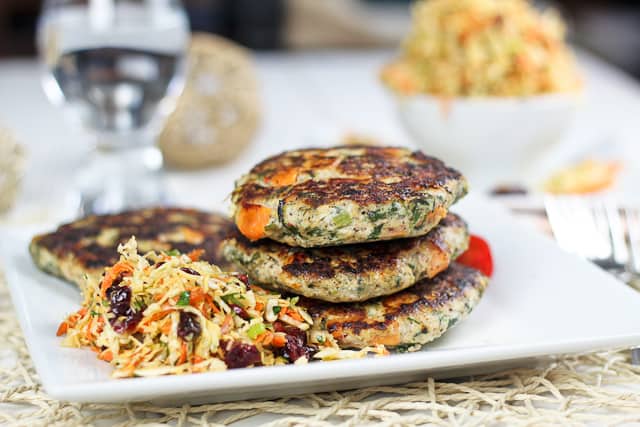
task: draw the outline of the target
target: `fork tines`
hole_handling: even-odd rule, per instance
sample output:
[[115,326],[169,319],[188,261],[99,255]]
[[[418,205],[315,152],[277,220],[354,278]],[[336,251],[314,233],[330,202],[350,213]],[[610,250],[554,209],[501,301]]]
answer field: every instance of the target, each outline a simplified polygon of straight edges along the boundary
[[568,252],[574,253],[594,262],[603,268],[615,274],[621,279],[630,284],[635,284],[640,276],[640,214],[638,210],[630,207],[621,208],[612,197],[580,196],[549,196],[545,196],[545,206],[549,222],[553,233],[559,245]]

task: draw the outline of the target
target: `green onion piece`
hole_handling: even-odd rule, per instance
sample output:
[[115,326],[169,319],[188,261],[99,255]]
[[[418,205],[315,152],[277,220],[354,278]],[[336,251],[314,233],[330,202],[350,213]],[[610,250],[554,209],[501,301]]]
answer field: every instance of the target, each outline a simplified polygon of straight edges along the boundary
[[170,256],[176,256],[180,255],[180,251],[179,251],[176,249],[172,249],[166,252],[166,254]]
[[250,339],[254,339],[258,336],[266,331],[265,325],[262,323],[256,323],[249,327],[247,331],[247,335]]
[[332,220],[334,225],[339,228],[341,228],[350,225],[352,221],[352,219],[349,213],[345,211],[341,211],[341,212],[334,216]]
[[290,303],[292,305],[294,305],[298,303],[299,299],[299,297],[297,296],[295,296],[291,298]]
[[234,304],[243,307],[244,305],[239,299],[240,294],[236,293],[231,293],[233,294],[222,295],[221,298],[228,304]]
[[274,306],[272,310],[273,310],[273,313],[277,315],[281,310],[281,307],[279,306]]
[[188,306],[190,302],[190,292],[188,291],[183,291],[180,295],[179,300],[178,300],[176,305],[179,306]]
[[95,317],[96,316],[100,314],[96,312],[97,311],[91,310],[91,313],[90,311],[91,316]]

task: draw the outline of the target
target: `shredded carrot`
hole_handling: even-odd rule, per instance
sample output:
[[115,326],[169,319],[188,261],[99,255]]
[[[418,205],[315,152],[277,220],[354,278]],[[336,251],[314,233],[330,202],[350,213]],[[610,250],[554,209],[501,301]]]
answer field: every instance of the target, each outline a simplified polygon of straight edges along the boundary
[[241,206],[236,215],[236,223],[241,233],[251,240],[257,240],[265,237],[265,228],[269,222],[270,218],[271,210],[267,207],[259,205],[249,204]]
[[98,354],[98,359],[110,362],[113,360],[113,354],[111,350],[108,349]]
[[120,261],[112,267],[108,269],[102,281],[101,286],[101,295],[105,298],[106,291],[113,283],[119,276],[128,276],[133,274],[133,268],[128,262]]
[[93,318],[90,318],[86,326],[85,327],[85,333],[84,335],[87,340],[91,341],[93,334],[91,330],[91,327],[93,322]]
[[296,182],[299,172],[298,168],[290,168],[277,171],[276,173],[264,179],[266,182],[274,185],[275,186],[281,186],[290,185]]
[[274,347],[281,347],[285,346],[286,342],[286,338],[284,335],[278,334],[274,334],[272,341],[273,342],[271,342]]
[[203,288],[195,287],[189,290],[189,304],[193,306],[196,306],[201,302],[205,300],[206,293],[201,289]]
[[181,346],[181,353],[177,363],[179,365],[184,363],[187,359],[187,345],[185,341],[182,341]]
[[63,335],[67,332],[70,327],[74,327],[80,318],[87,314],[87,307],[83,307],[75,313],[67,317],[59,326],[55,335],[59,336]]
[[197,355],[194,355],[192,358],[192,359],[191,363],[196,364],[201,362],[205,360],[205,359]]
[[155,313],[147,318],[143,323],[148,324],[154,321],[161,319],[172,312],[175,309],[171,308],[170,309],[166,309]]
[[56,334],[56,336],[61,336],[65,334],[68,330],[69,326],[66,320],[62,322],[61,323],[58,328]]
[[126,376],[132,376],[135,369],[140,363],[143,359],[143,355],[142,355],[135,357],[131,362],[131,363],[126,366],[122,369],[122,372],[126,374]]
[[264,304],[259,301],[256,301],[255,308],[255,310],[259,311],[263,310],[264,306]]
[[188,257],[193,261],[199,261],[204,253],[205,252],[204,249],[194,249],[188,253]]
[[288,311],[287,309],[287,314],[294,319],[300,322],[304,322],[304,320],[298,312],[294,310],[289,309]]
[[274,334],[270,331],[265,331],[257,337],[256,341],[261,343],[265,346],[266,346],[270,345],[274,337]]
[[171,331],[172,323],[171,319],[167,319],[163,324],[160,329],[161,332],[166,335],[169,335],[170,331]]

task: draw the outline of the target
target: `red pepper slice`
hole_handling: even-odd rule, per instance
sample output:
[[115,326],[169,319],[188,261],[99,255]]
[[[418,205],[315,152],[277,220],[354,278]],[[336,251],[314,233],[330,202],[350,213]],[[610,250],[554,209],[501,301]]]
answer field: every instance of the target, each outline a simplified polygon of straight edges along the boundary
[[490,248],[487,242],[482,238],[476,235],[471,235],[470,239],[469,248],[457,258],[456,262],[477,269],[490,278],[493,272],[493,261]]

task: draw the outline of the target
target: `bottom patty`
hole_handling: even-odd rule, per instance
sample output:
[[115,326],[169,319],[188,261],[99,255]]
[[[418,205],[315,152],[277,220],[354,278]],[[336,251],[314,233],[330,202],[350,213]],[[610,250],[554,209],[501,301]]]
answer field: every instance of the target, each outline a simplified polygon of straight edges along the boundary
[[328,331],[342,348],[360,348],[382,344],[390,348],[417,350],[423,345],[439,337],[448,329],[467,316],[478,303],[488,283],[488,278],[476,270],[459,264],[453,263],[448,269],[431,279],[423,279],[413,286],[398,293],[361,303],[351,303],[333,304],[301,297],[299,304],[307,309],[314,320],[313,331]]
[[99,281],[105,268],[117,262],[119,256],[117,250],[118,245],[127,241],[132,235],[136,237],[141,252],[179,250],[182,254],[197,249],[204,249],[202,259],[217,265],[224,269],[229,267],[221,254],[221,243],[234,227],[233,223],[224,215],[183,208],[158,207],[127,211],[118,214],[92,215],[61,226],[53,232],[36,236],[32,239],[29,249],[35,263],[40,269],[69,281],[83,288],[87,280]]

